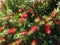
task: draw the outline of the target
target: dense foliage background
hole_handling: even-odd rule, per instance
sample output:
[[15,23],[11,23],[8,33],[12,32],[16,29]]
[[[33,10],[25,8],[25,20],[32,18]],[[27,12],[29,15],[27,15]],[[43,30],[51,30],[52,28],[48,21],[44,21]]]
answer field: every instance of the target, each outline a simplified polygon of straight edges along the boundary
[[3,0],[5,1],[0,1],[0,45],[60,45],[60,0]]

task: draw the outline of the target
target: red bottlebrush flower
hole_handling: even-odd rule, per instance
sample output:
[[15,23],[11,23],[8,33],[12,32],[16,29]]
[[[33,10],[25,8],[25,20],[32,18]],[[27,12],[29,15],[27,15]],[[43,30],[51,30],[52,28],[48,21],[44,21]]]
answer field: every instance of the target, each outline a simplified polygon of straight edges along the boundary
[[46,28],[45,31],[47,34],[51,34],[51,30],[48,28]]
[[2,31],[4,28],[5,27],[0,27],[0,31]]
[[28,16],[28,14],[24,13],[24,15],[23,13],[21,17],[23,18],[27,18]]
[[56,12],[52,12],[51,17],[55,17],[56,16]]
[[21,19],[20,17],[20,22],[23,23],[25,19],[22,17]]
[[8,34],[12,34],[16,32],[17,29],[16,28],[12,28],[8,30]]
[[23,31],[22,33],[25,37],[26,36],[28,32],[27,31]]
[[32,26],[29,32],[29,33],[33,34],[37,29],[39,27],[35,26]]
[[34,39],[31,44],[32,45],[37,45],[37,42],[39,42],[35,39]]
[[60,24],[60,21],[59,20],[55,20],[54,24],[55,23],[56,24]]
[[37,26],[33,26],[32,25],[31,30],[37,30],[38,27]]
[[50,27],[46,26],[45,25],[44,29],[46,33],[47,34],[51,34],[51,30]]
[[27,13],[30,13],[31,11],[31,9],[29,7],[27,10]]

